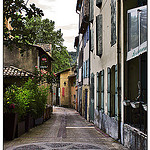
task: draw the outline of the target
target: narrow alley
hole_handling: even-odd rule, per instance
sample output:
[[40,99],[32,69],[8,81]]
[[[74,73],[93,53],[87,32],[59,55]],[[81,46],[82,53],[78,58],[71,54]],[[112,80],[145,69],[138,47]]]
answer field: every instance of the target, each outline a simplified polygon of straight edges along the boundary
[[32,149],[40,150],[44,149],[49,150],[54,149],[52,150],[61,149],[96,149],[105,150],[126,149],[120,144],[111,138],[103,132],[95,127],[92,123],[90,123],[80,116],[78,112],[73,109],[58,107],[54,107],[53,113],[51,118],[47,121],[43,123],[43,124],[31,129],[26,133],[20,137],[15,139],[11,141],[4,141],[4,150],[34,150]]

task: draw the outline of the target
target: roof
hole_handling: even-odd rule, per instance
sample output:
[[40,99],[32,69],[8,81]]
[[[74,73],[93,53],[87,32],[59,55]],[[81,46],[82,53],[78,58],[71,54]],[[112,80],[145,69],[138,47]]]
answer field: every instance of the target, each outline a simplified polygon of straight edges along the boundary
[[74,74],[71,75],[67,77],[69,78],[73,78],[77,76]]
[[13,66],[8,66],[10,67],[6,66],[4,67],[3,68],[3,76],[6,77],[28,77],[33,75],[33,74],[29,72],[18,68]]
[[66,69],[56,73],[57,76],[59,74],[70,70],[70,68]]
[[49,54],[48,55],[51,59],[53,62],[54,60],[51,55],[51,51],[50,44],[39,43],[36,45],[32,45],[41,49],[45,52],[47,53],[45,54]]

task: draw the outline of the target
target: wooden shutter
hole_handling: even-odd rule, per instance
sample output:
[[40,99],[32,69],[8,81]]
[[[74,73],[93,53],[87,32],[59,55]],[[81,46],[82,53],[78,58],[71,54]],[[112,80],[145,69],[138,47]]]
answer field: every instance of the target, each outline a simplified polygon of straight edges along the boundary
[[92,22],[93,22],[94,18],[94,0],[90,0],[90,14],[89,21]]
[[102,0],[96,0],[96,6],[100,8],[102,4]]
[[116,42],[116,0],[111,0],[111,46],[113,46]]
[[89,60],[88,58],[87,65],[87,76],[89,79]]
[[118,116],[118,89],[117,91],[118,87],[118,77],[117,68],[117,64],[115,67],[115,117],[117,120]]
[[94,30],[92,28],[90,31],[90,51],[93,51],[94,49]]
[[94,99],[94,74],[92,72],[91,77],[91,99],[95,100]]
[[98,71],[97,73],[97,84],[96,82],[97,86],[97,90],[96,97],[97,95],[96,100],[96,106],[99,111],[99,95],[100,91],[99,80],[100,73]]
[[87,74],[86,70],[87,72],[86,68],[87,70],[86,65],[86,60],[84,64],[85,64],[85,69],[84,67],[85,71],[85,79],[87,77],[86,74]]
[[84,61],[83,63],[83,79],[85,76],[85,72],[84,69],[85,71],[84,65]]
[[101,58],[102,52],[102,14],[101,14],[97,16],[96,19],[96,55],[100,56]]
[[111,111],[110,107],[111,103],[110,96],[111,98],[111,89],[110,91],[111,87],[111,72],[109,67],[107,70],[107,107],[109,117],[111,113],[110,111]]
[[87,41],[89,41],[89,27],[88,25],[87,32]]
[[103,113],[104,111],[104,70],[102,70],[101,73],[101,109]]

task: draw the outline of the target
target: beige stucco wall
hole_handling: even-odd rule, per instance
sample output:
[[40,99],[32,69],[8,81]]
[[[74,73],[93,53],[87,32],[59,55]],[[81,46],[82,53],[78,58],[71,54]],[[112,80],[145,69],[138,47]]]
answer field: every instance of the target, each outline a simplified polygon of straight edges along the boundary
[[[91,23],[91,28],[95,29],[94,30],[94,48],[93,52],[90,53],[90,59],[91,67],[90,65],[91,71],[91,73],[94,73],[94,80],[96,81],[96,73],[99,72],[104,69],[104,110],[106,115],[107,113],[107,67],[109,67],[111,68],[112,66],[117,64],[117,46],[115,43],[111,48],[111,0],[109,0],[105,3],[102,3],[101,9],[99,9],[96,5],[96,0],[94,2],[95,9],[94,7],[94,20],[92,25]],[[96,55],[96,16],[100,14],[102,14],[103,21],[102,22],[103,33],[102,39],[103,37],[102,45],[103,43],[103,53],[101,57],[100,59],[100,57]],[[96,87],[94,93],[95,100],[94,105],[95,103],[94,107],[96,110]],[[95,85],[93,86],[97,87],[97,83],[96,82],[94,83]]]

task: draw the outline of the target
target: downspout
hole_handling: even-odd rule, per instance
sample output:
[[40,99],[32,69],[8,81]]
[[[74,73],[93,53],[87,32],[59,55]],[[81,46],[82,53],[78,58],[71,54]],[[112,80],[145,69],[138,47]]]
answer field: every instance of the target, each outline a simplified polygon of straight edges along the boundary
[[120,78],[121,76],[120,72],[121,70],[121,63],[120,56],[121,52],[120,49],[121,51],[120,44],[120,34],[121,30],[120,25],[121,16],[120,15],[121,11],[121,7],[120,0],[118,0],[117,3],[117,11],[118,9],[117,14],[117,70],[118,70],[117,74],[118,78],[117,80],[118,80],[117,82],[118,86],[117,90],[118,96],[118,140],[121,141],[121,123],[120,125],[121,121],[121,94],[120,96],[121,90],[120,84],[121,82]]

